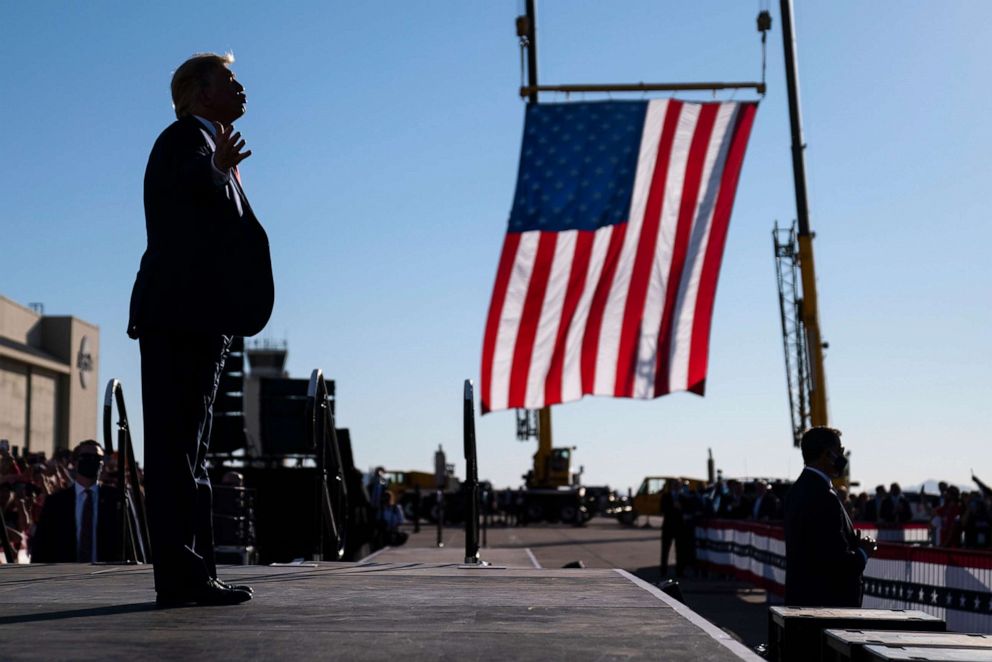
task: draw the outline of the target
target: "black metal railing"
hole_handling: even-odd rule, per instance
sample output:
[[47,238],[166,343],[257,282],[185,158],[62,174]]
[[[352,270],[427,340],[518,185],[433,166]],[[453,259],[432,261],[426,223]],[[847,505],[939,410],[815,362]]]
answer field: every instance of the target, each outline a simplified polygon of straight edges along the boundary
[[113,429],[113,408],[116,403],[118,418],[116,425],[118,457],[117,472],[117,480],[120,497],[119,509],[121,526],[121,561],[125,563],[146,563],[151,561],[151,549],[143,491],[139,478],[126,410],[122,384],[116,379],[111,379],[107,386],[104,402],[103,421],[104,444],[107,455],[114,453],[115,447]]
[[339,561],[344,558],[348,526],[347,489],[330,394],[321,369],[314,369],[311,375],[307,394],[306,421],[311,448],[315,451],[318,474],[316,490],[317,506],[315,517],[318,536],[317,554],[320,560]]

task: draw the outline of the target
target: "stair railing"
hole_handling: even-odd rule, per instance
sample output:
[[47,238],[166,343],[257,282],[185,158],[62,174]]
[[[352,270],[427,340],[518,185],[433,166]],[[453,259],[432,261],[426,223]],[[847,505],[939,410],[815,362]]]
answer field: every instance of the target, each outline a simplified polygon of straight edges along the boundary
[[115,446],[114,439],[113,408],[116,403],[118,418],[116,425],[118,457],[117,480],[120,497],[119,509],[121,521],[121,562],[128,564],[146,563],[151,561],[151,552],[143,490],[139,479],[122,386],[118,379],[110,379],[105,394],[103,414],[103,433],[105,450],[108,455],[113,453]]
[[342,462],[337,437],[334,413],[326,382],[321,369],[313,369],[308,387],[306,420],[311,447],[315,451],[318,472],[316,522],[318,535],[317,556],[322,560],[339,561],[344,558],[348,526],[347,519],[347,492]]

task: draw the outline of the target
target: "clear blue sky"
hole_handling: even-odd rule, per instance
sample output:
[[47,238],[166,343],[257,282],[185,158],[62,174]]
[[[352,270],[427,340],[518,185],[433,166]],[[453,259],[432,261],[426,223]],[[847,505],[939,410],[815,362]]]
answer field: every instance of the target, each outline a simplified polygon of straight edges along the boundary
[[[289,340],[291,374],[302,377],[318,366],[338,381],[340,423],[352,429],[358,465],[429,470],[436,445],[443,443],[462,474],[460,396],[463,378],[478,379],[482,329],[514,186],[524,107],[517,96],[521,64],[513,22],[523,2],[320,2],[2,3],[0,18],[0,293],[22,303],[43,301],[49,314],[74,314],[101,326],[100,380],[122,378],[135,419],[141,411],[138,347],[124,335],[130,287],[145,243],[141,181],[150,145],[172,118],[168,89],[171,71],[193,51],[233,51],[250,101],[239,125],[254,154],[242,167],[245,189],[270,236],[277,287],[276,309],[264,337]],[[992,4],[979,2],[799,2],[796,16],[811,198],[832,422],[844,431],[855,481],[913,483],[932,477],[967,482],[971,468],[990,480],[992,273],[988,264],[992,86]],[[555,443],[575,445],[588,484],[634,487],[645,474],[704,474],[708,446],[727,475],[794,476],[802,463],[791,446],[770,231],[774,220],[790,221],[794,213],[779,15],[773,2],[774,27],[769,39],[768,93],[760,106],[739,188],[716,302],[707,397],[678,394],[647,402],[591,398],[554,409]],[[543,82],[753,80],[760,74],[756,2],[539,1],[540,68]],[[515,441],[513,413],[490,414],[478,422],[481,473],[500,485],[517,484],[535,448]]]

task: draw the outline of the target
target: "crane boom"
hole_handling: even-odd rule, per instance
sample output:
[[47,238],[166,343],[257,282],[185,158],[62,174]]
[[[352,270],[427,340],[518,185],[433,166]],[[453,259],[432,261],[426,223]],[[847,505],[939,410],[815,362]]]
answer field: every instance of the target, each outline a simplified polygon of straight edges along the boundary
[[[823,353],[824,345],[821,336],[812,241],[814,236],[810,228],[805,166],[804,144],[799,98],[796,42],[792,11],[792,0],[780,0],[780,4],[783,26],[783,41],[792,143],[791,147],[793,167],[797,229],[792,242],[794,246],[793,259],[798,265],[802,289],[795,302],[803,340],[806,368],[805,375],[796,377],[805,381],[803,387],[808,397],[808,424],[815,426],[828,425],[827,395]],[[776,238],[776,254],[778,254],[778,243]]]

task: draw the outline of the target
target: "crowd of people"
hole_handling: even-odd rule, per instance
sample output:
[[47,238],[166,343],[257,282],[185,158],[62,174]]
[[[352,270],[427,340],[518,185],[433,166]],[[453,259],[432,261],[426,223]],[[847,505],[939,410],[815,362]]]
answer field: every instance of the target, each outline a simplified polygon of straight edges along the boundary
[[[46,498],[53,493],[73,485],[70,469],[70,453],[66,451],[57,452],[53,458],[46,458],[45,453],[32,453],[17,455],[15,450],[0,446],[0,518],[5,526],[6,538],[18,560],[23,561],[29,558],[29,540],[41,513]],[[0,549],[0,563],[7,563],[7,555]]]
[[[978,489],[968,491],[941,481],[938,486],[938,495],[922,491],[906,494],[898,483],[893,483],[887,488],[879,484],[873,492],[847,493],[842,489],[837,492],[853,522],[879,525],[883,527],[912,523],[930,525],[930,544],[943,547],[985,549],[992,548],[992,489],[976,477],[972,477]],[[679,491],[690,504],[699,503],[704,515],[726,519],[781,520],[784,496],[789,485],[783,482],[721,480],[697,495],[685,486]]]
[[[26,563],[31,559],[46,503],[52,495],[68,490],[87,479],[79,479],[80,448],[89,448],[94,454],[99,446],[96,442],[88,441],[80,444],[75,451],[60,449],[50,458],[44,453],[17,453],[17,449],[0,444],[0,517],[6,536],[0,536],[0,545],[6,543],[9,547],[0,550],[0,563],[8,563],[8,553],[13,556],[14,562]],[[117,483],[117,463],[115,454],[104,456],[99,448],[101,460],[98,464],[97,477],[91,482],[103,488],[106,497]]]

